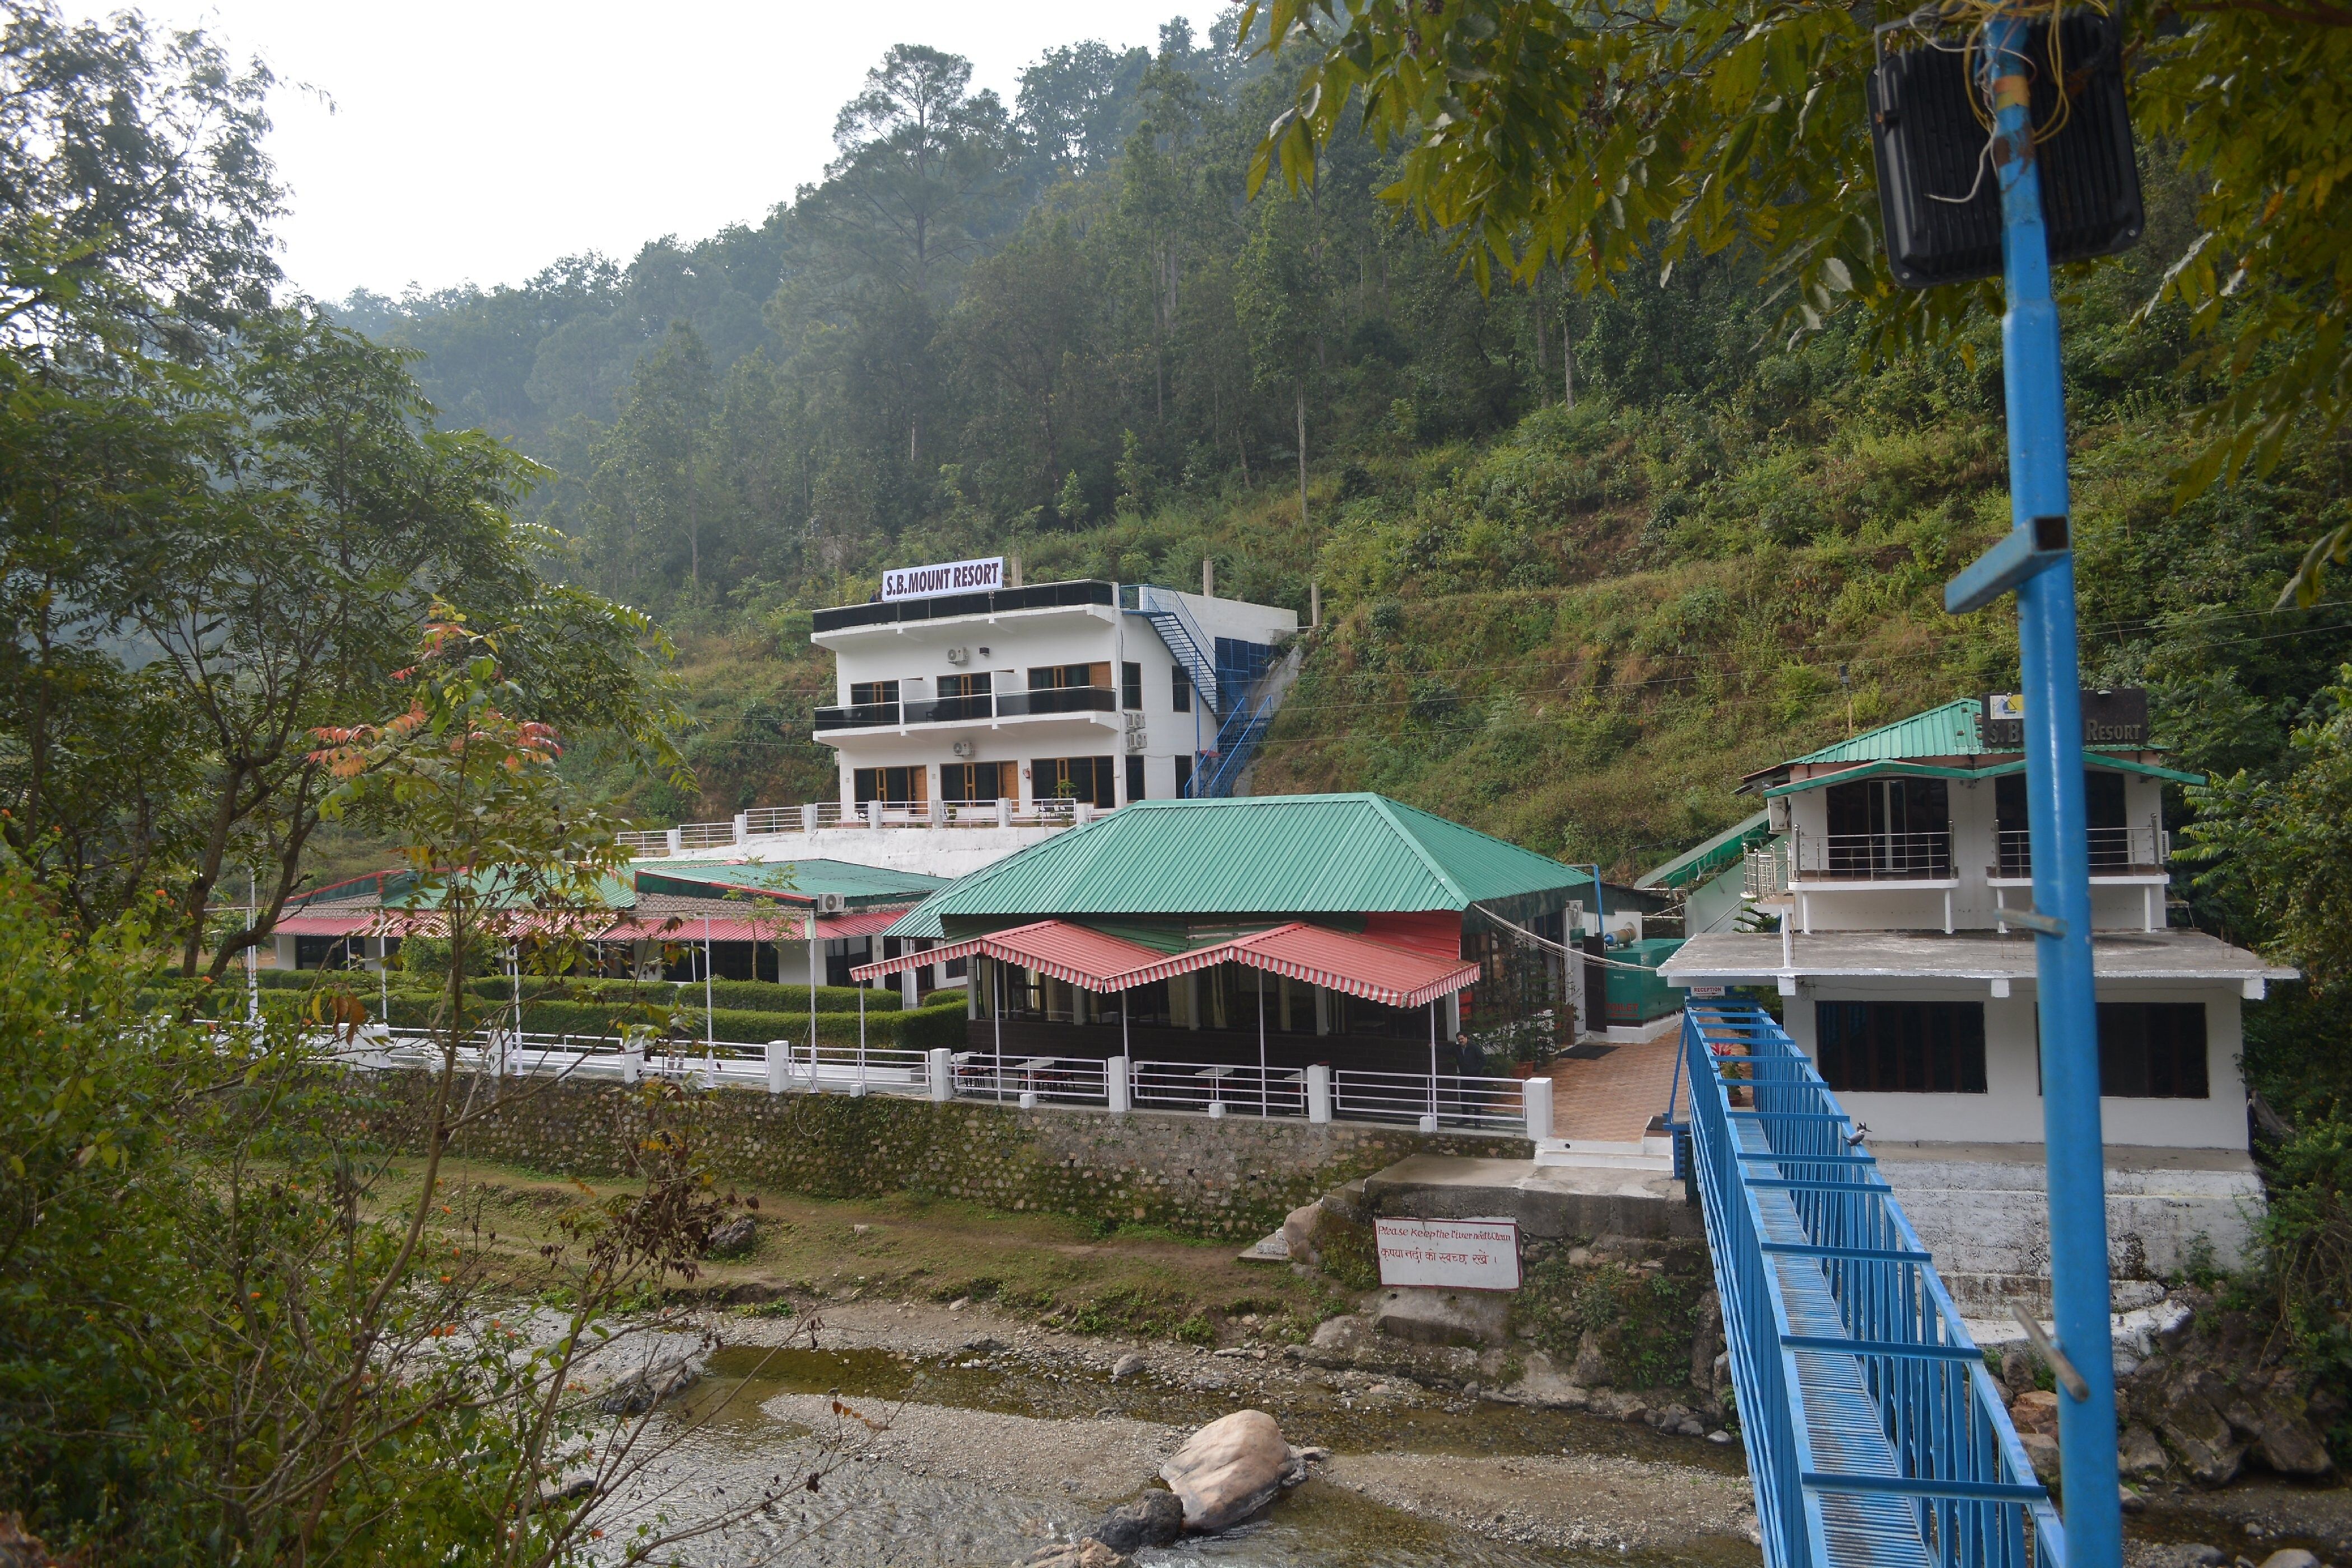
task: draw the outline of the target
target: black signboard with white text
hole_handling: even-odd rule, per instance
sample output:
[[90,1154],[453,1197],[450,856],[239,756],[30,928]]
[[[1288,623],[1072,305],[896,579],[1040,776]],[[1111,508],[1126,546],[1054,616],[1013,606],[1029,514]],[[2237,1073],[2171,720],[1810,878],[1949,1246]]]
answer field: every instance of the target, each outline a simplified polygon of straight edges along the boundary
[[[2084,743],[2086,747],[2146,747],[2149,743],[2147,695],[2144,688],[2083,690],[2080,694]],[[1990,751],[2023,749],[2023,697],[2005,693],[1984,697],[1979,720],[1981,744]]]

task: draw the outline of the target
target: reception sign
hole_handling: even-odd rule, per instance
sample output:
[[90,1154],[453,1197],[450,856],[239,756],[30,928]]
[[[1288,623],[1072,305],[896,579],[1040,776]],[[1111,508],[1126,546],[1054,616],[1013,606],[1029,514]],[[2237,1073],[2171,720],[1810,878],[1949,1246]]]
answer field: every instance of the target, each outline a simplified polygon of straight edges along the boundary
[[886,570],[881,592],[885,601],[924,598],[947,594],[993,591],[1003,587],[1003,558],[998,557]]
[[1520,1285],[1517,1224],[1510,1218],[1437,1219],[1379,1218],[1375,1223],[1381,1285],[1496,1291],[1517,1290]]

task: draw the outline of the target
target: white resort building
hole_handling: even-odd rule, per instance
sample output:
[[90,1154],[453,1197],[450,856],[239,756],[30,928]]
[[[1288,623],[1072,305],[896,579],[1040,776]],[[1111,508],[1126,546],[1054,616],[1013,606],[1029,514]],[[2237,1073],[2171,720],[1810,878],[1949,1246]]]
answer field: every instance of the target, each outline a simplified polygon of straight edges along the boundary
[[960,582],[1001,577],[996,561],[888,573],[900,595],[815,612],[812,641],[836,657],[836,703],[815,711],[815,738],[838,751],[841,805],[851,811],[984,821],[1057,807],[1109,810],[1134,800],[1231,795],[1291,670],[1283,656],[1299,627],[1295,611],[1156,587],[1093,580],[957,591]]
[[[1715,882],[1690,889],[1693,936],[1661,968],[1665,978],[1699,995],[1751,986],[1777,996],[1788,1030],[1870,1135],[1870,1147],[1958,1291],[2000,1294],[2048,1274],[2034,939],[2001,917],[2032,904],[2021,749],[1987,702],[1957,701],[1758,772],[1742,788],[1763,797],[1767,815],[1721,837],[1745,851]],[[2241,1069],[2241,1006],[2294,974],[2202,932],[2168,924],[2170,844],[2161,809],[2163,786],[2202,779],[2168,766],[2147,739],[2144,693],[2085,693],[2086,787],[2110,1228],[2118,1279],[2173,1272],[2205,1245],[2225,1264],[2239,1255],[2263,1197],[2249,1149],[2247,1099]],[[1779,930],[1732,929],[1721,911],[1738,906],[1774,918]]]

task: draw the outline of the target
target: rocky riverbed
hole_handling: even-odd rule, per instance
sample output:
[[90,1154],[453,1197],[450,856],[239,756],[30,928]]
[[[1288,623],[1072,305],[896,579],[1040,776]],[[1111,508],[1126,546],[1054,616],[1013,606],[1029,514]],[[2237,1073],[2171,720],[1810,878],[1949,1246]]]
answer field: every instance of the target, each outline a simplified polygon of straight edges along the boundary
[[[1349,1355],[1391,1365],[1315,1365],[1313,1347],[1241,1344],[1220,1349],[1057,1333],[982,1307],[855,1302],[808,1305],[785,1317],[710,1310],[700,1323],[721,1341],[693,1395],[665,1407],[658,1426],[675,1446],[613,1502],[610,1540],[660,1513],[674,1529],[782,1488],[783,1500],[679,1549],[686,1563],[1009,1564],[1092,1531],[1108,1508],[1135,1494],[1200,1426],[1244,1406],[1272,1413],[1290,1443],[1329,1449],[1268,1511],[1233,1532],[1137,1553],[1145,1564],[1200,1562],[1301,1568],[1367,1563],[1511,1567],[1599,1562],[1749,1564],[1757,1560],[1755,1525],[1739,1445],[1658,1430],[1628,1396],[1603,1403],[1614,1415],[1512,1402],[1479,1382],[1478,1357],[1459,1350],[1378,1344]],[[2157,1499],[2129,1521],[2137,1568],[2185,1568],[2190,1546],[2210,1547],[2222,1565],[2297,1546],[2344,1562],[2352,1524],[2341,1490],[2273,1486]]]
[[1267,1513],[1234,1531],[1139,1553],[1140,1560],[1313,1566],[1360,1563],[1522,1565],[1630,1560],[1743,1563],[1755,1561],[1752,1511],[1737,1445],[1697,1443],[1587,1414],[1501,1404],[1410,1375],[1317,1367],[1269,1345],[1210,1350],[1042,1332],[985,1309],[848,1303],[787,1319],[710,1312],[705,1325],[725,1341],[693,1395],[666,1408],[675,1447],[616,1499],[610,1540],[659,1513],[674,1527],[795,1481],[790,1499],[683,1549],[686,1561],[1003,1565],[1091,1530],[1108,1507],[1135,1494],[1199,1426],[1244,1406],[1269,1411],[1291,1443],[1331,1449]]

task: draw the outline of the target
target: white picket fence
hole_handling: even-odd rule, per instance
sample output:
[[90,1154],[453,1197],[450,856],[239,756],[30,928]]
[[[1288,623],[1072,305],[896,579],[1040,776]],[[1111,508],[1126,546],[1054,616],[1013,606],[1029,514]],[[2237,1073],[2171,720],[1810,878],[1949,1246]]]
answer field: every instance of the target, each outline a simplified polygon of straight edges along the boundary
[[[1380,1072],[1323,1066],[1261,1070],[1256,1066],[998,1055],[987,1052],[827,1045],[812,1050],[783,1038],[765,1042],[681,1041],[642,1036],[555,1035],[491,1030],[471,1036],[457,1048],[460,1069],[495,1076],[556,1077],[633,1082],[663,1079],[786,1093],[887,1094],[943,1102],[961,1100],[1034,1107],[1059,1105],[1306,1120],[1412,1124],[1426,1133],[1455,1126],[1551,1137],[1551,1082],[1548,1080]],[[315,1054],[358,1070],[437,1068],[443,1043],[431,1033],[369,1025],[352,1034],[313,1036]]]

